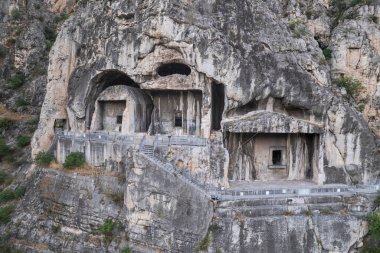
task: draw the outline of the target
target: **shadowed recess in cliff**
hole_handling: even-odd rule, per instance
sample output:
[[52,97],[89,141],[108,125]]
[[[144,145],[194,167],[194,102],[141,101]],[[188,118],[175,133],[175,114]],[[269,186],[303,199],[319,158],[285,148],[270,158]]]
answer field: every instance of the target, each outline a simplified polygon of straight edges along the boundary
[[175,74],[186,75],[186,76],[190,75],[191,71],[190,67],[187,66],[187,65],[179,63],[167,63],[169,64],[165,64],[159,67],[157,70],[158,75],[163,76],[167,76]]
[[111,86],[120,85],[124,85],[139,88],[138,86],[129,76],[122,72],[117,70],[105,70],[99,74],[94,77],[91,81],[87,89],[87,94],[85,103],[86,107],[86,129],[90,128],[91,123],[93,114],[95,109],[95,102],[101,92]]

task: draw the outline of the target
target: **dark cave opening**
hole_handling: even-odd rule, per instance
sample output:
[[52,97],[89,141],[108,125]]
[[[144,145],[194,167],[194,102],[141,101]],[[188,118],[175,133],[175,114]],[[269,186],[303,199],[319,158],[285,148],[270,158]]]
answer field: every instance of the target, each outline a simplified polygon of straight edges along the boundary
[[212,112],[211,129],[214,130],[220,130],[221,128],[221,122],[225,104],[225,93],[224,86],[223,84],[215,83],[215,81],[212,85],[212,90],[211,94],[212,98],[211,97],[212,103]]
[[184,64],[178,63],[167,63],[169,64],[165,64],[159,67],[157,70],[158,75],[163,76],[167,76],[175,74],[186,75],[186,76],[190,75],[191,71],[190,67]]

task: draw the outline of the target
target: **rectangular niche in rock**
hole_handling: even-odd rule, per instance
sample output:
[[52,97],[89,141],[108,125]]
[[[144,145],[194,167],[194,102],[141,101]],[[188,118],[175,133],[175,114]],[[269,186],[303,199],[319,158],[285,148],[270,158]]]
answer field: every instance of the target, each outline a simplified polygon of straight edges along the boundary
[[238,180],[250,181],[255,180],[306,180],[310,179],[314,180],[314,176],[318,174],[319,134],[268,133],[235,133],[227,132],[225,143],[230,156],[228,172],[228,179],[233,181]]
[[125,110],[126,106],[126,102],[125,100],[123,101],[101,101],[100,104],[101,104],[102,120],[103,130],[111,131],[115,131],[119,132],[120,130],[120,126],[122,123],[122,116],[121,116]]
[[197,90],[184,90],[186,91],[168,90],[163,91],[159,90],[152,90],[150,93],[153,99],[154,107],[154,111],[152,119],[152,132],[155,134],[188,135],[201,135],[202,92]]
[[269,164],[268,168],[271,169],[286,169],[287,164],[286,160],[286,147],[281,147],[277,146],[275,147],[270,147],[269,152],[270,159],[269,160]]
[[175,127],[182,127],[182,111],[176,111],[175,114],[174,121]]

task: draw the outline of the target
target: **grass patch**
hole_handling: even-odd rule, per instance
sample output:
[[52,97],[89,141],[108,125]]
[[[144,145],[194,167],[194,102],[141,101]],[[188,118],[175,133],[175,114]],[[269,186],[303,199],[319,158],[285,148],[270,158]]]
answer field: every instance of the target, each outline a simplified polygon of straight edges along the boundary
[[13,154],[13,152],[12,148],[8,145],[6,143],[5,139],[1,138],[0,139],[0,162],[4,160],[11,163],[15,161]]
[[3,184],[7,185],[11,183],[12,181],[12,177],[10,176],[5,172],[0,170],[0,185],[4,185]]
[[368,234],[370,235],[372,239],[376,240],[380,240],[380,213],[376,212],[369,214],[367,218],[369,226],[369,230]]
[[42,166],[49,166],[50,164],[54,159],[54,158],[53,154],[47,152],[41,151],[36,156],[34,160],[35,163]]
[[313,213],[311,212],[313,211],[307,210],[304,212],[305,217],[306,216],[312,216]]
[[0,45],[0,59],[4,59],[5,58],[7,54],[7,50],[4,46]]
[[365,104],[364,103],[360,103],[358,106],[358,110],[359,112],[363,112],[365,108]]
[[85,162],[85,158],[83,153],[79,152],[71,152],[66,158],[64,164],[63,162],[63,167],[67,169],[72,169],[77,168],[83,166]]
[[8,130],[12,128],[14,126],[15,122],[12,120],[8,118],[0,118],[0,131],[4,130]]
[[15,102],[16,107],[25,107],[29,105],[29,101],[28,103],[24,98],[20,97],[18,97]]
[[97,231],[101,234],[105,236],[112,236],[113,234],[113,230],[115,229],[116,225],[116,223],[111,219],[106,219],[103,224],[98,227]]
[[21,18],[21,11],[20,13],[19,9],[15,8],[14,7],[11,11],[10,15],[12,18],[17,20]]
[[61,231],[61,226],[59,225],[53,225],[52,228],[52,232],[55,234]]
[[23,197],[25,193],[25,188],[23,187],[19,187],[15,189],[17,190],[6,189],[1,192],[0,193],[0,203],[5,203],[15,199],[18,199]]
[[127,246],[123,248],[121,252],[122,253],[132,253],[132,249],[128,246]]
[[209,230],[208,231],[204,238],[201,240],[196,249],[198,251],[196,252],[203,251],[207,251],[212,242],[213,238],[212,232],[213,231]]
[[357,96],[359,91],[363,89],[363,86],[360,81],[357,80],[350,77],[341,77],[335,80],[335,82],[338,87],[342,87],[345,88],[345,89],[350,96],[355,97]]
[[24,73],[20,72],[18,72],[10,77],[7,81],[7,82],[9,86],[8,87],[15,90],[16,89],[20,88],[26,81],[26,77]]
[[373,20],[371,21],[377,24],[379,23],[379,18],[377,16],[373,15],[370,17],[370,20]]
[[307,28],[302,24],[300,20],[296,19],[289,21],[289,28],[297,38],[300,38],[307,35],[308,33]]
[[115,230],[118,228],[118,224],[111,219],[106,219],[103,224],[99,225],[98,229],[97,227],[97,232],[101,234],[106,242],[111,242],[114,235]]
[[31,137],[30,136],[20,135],[16,137],[16,143],[18,147],[24,147],[30,145],[31,139]]
[[330,48],[327,48],[323,49],[323,54],[326,60],[330,60],[332,57],[332,50]]
[[47,50],[50,51],[56,39],[57,35],[54,29],[51,27],[46,26],[44,29],[45,40],[46,44]]
[[11,221],[11,217],[15,209],[15,206],[13,205],[6,205],[8,206],[1,207],[0,210],[0,224],[6,224],[10,222]]
[[319,211],[321,212],[320,213],[324,215],[330,215],[334,213],[331,209],[323,209]]

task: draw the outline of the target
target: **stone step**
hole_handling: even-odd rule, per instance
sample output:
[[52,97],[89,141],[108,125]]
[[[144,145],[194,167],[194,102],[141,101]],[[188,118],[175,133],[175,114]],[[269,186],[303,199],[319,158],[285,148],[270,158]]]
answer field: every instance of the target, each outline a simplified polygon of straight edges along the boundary
[[233,207],[249,208],[253,207],[262,206],[285,205],[306,205],[335,204],[339,203],[340,204],[345,203],[350,204],[347,200],[341,196],[313,196],[291,197],[283,196],[272,198],[273,197],[261,198],[250,198],[247,195],[248,199],[234,200],[228,200],[219,202],[220,207],[226,208]]
[[347,210],[347,206],[341,203],[328,203],[330,204],[320,205],[273,205],[257,206],[245,207],[217,208],[217,217],[227,218],[236,216],[241,215],[245,217],[252,218],[263,216],[270,216],[291,215],[295,215],[300,214],[309,215],[317,213],[321,214],[328,215],[341,212]]

